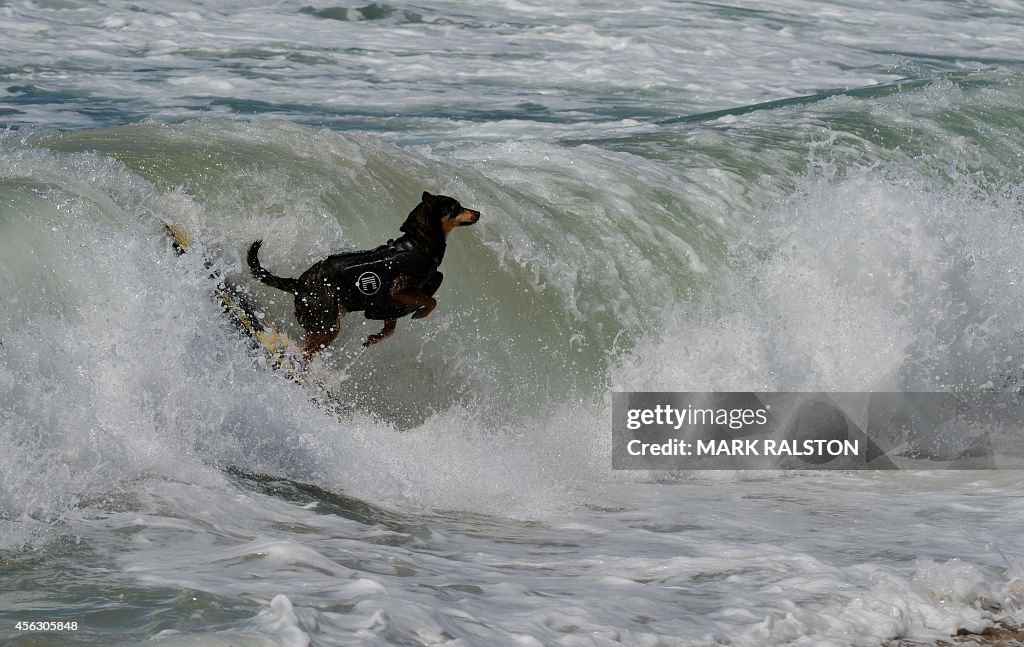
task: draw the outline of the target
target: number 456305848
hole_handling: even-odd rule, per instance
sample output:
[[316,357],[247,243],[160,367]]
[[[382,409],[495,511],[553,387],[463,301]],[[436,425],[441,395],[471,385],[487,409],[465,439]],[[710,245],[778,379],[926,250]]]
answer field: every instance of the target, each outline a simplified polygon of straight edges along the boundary
[[15,629],[19,631],[74,631],[78,630],[78,621],[22,621],[16,623]]

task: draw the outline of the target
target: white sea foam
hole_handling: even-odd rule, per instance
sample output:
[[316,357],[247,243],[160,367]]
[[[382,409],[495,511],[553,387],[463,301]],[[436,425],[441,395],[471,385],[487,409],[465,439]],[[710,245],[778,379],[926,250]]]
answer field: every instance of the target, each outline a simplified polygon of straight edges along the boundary
[[[342,12],[335,3],[290,1],[260,6],[177,0],[150,7],[128,2],[17,3],[4,7],[0,27],[7,36],[0,46],[9,96],[20,96],[24,85],[112,103],[121,112],[177,118],[187,110],[204,110],[212,99],[264,102],[269,106],[248,108],[288,114],[300,95],[305,119],[316,120],[318,111],[358,114],[429,116],[429,130],[447,132],[446,118],[457,117],[456,131],[515,127],[519,117],[503,122],[488,116],[538,107],[543,121],[616,120],[615,111],[672,116],[809,94],[825,89],[871,86],[932,70],[968,69],[991,63],[1023,60],[1019,16],[1003,5],[935,8],[926,2],[856,4],[778,1],[747,6],[684,5],[668,2],[645,5],[643,10],[623,11],[618,4],[502,2],[471,10],[456,2],[435,2],[423,7],[375,4]],[[23,123],[78,126],[85,122],[80,113],[68,112],[67,100],[43,100],[17,117]],[[379,122],[370,128],[389,130]]]
[[[784,1],[751,5],[500,2],[477,8],[454,2],[352,6],[326,2],[174,2],[154,7],[118,2],[18,2],[0,6],[0,118],[20,127],[0,140],[0,579],[35,578],[14,612],[58,607],[83,616],[82,640],[110,645],[111,635],[157,645],[540,644],[875,645],[899,636],[930,640],[1004,621],[1022,623],[1019,473],[777,474],[612,472],[607,390],[1010,388],[1020,371],[1021,263],[1019,3],[860,5]],[[351,315],[338,342],[313,368],[350,407],[333,414],[309,400],[310,392],[266,369],[224,320],[210,294],[212,269],[242,281],[270,319],[296,333],[287,297],[246,279],[241,253],[256,237],[266,240],[261,259],[280,274],[293,275],[327,253],[386,241],[424,189],[451,194],[485,213],[479,225],[452,235],[438,311],[425,321],[404,321],[389,344],[363,352],[358,342],[371,328]],[[748,104],[909,78],[914,84],[754,110]],[[182,223],[197,241],[190,255],[172,254],[159,221]],[[68,572],[77,578],[67,597],[46,597]],[[675,120],[715,108],[729,113]]]
[[[117,162],[96,153],[52,153],[12,145],[4,178],[6,243],[1,258],[16,287],[4,339],[5,433],[3,542],[48,546],[55,522],[117,563],[120,586],[191,591],[201,608],[250,595],[258,606],[226,633],[162,634],[158,642],[246,640],[290,646],[315,635],[325,645],[474,636],[483,641],[552,641],[584,632],[634,644],[688,635],[694,645],[728,639],[748,645],[854,640],[863,645],[898,635],[935,636],[1016,616],[1018,566],[1002,556],[1013,544],[1014,500],[997,495],[1018,483],[1011,472],[980,481],[953,475],[747,479],[711,474],[701,480],[608,470],[608,413],[599,388],[530,381],[530,364],[552,354],[567,374],[589,364],[566,364],[579,350],[609,343],[605,363],[629,340],[610,376],[616,389],[870,387],[926,360],[946,339],[906,295],[950,294],[949,240],[977,258],[978,273],[963,276],[956,294],[977,313],[1016,308],[1014,294],[989,288],[1013,262],[999,216],[1016,203],[962,190],[963,198],[936,200],[933,179],[865,170],[840,176],[814,171],[753,223],[726,222],[746,236],[730,265],[719,252],[672,270],[692,282],[670,300],[732,284],[712,301],[723,311],[713,321],[674,306],[650,309],[668,334],[650,331],[637,304],[674,289],[672,282],[637,282],[633,306],[602,286],[617,275],[600,262],[584,273],[585,255],[615,239],[616,212],[637,216],[633,265],[657,274],[660,249],[712,250],[715,235],[685,243],[656,202],[672,188],[668,172],[638,159],[638,178],[614,183],[611,168],[631,156],[584,148],[569,163],[552,147],[510,149],[521,177],[494,166],[459,181],[462,192],[501,203],[525,192],[528,173],[552,173],[527,206],[452,242],[452,268],[469,259],[511,279],[505,302],[553,298],[566,322],[585,321],[583,340],[557,348],[563,331],[533,332],[538,342],[518,349],[531,362],[511,365],[477,336],[482,324],[501,337],[524,339],[516,321],[482,316],[472,296],[475,276],[451,272],[453,307],[419,335],[408,334],[373,358],[340,349],[316,370],[330,381],[383,393],[335,419],[307,400],[303,390],[255,365],[216,311],[200,251],[221,254],[226,271],[238,273],[237,249],[262,229],[283,234],[266,260],[276,265],[305,247],[384,236],[393,223],[362,223],[374,193],[356,194],[321,231],[333,181],[347,186],[381,186],[399,196],[410,172],[420,181],[450,166],[371,141],[271,123],[243,126],[207,121],[168,129],[153,124],[122,131],[118,147],[157,141],[183,169],[194,169],[188,143],[200,134],[216,159],[234,149],[287,161],[266,171],[215,161],[189,195],[180,186],[163,190]],[[297,504],[269,496],[256,477],[231,478],[215,468],[227,464],[318,484],[322,491],[294,491]],[[162,217],[199,231],[196,254],[175,258],[158,226]],[[93,148],[110,137],[85,134],[41,140],[56,148]],[[596,187],[597,204],[573,202],[571,172]],[[589,240],[563,249],[563,262],[543,242],[555,236]],[[294,213],[274,211],[284,194],[295,196]],[[819,316],[804,316],[808,293],[824,308]],[[455,384],[474,385],[455,399],[439,400]],[[334,180],[296,181],[317,167]],[[969,519],[969,526],[953,532],[945,514]],[[998,341],[1014,330],[993,324],[986,332]],[[947,514],[949,503],[969,500],[978,505]],[[728,195],[735,181],[724,176],[714,186]],[[400,155],[408,172],[380,163]],[[269,308],[275,318],[288,315],[283,301]],[[563,213],[562,231],[542,213]],[[596,324],[618,326],[613,339]],[[397,399],[393,382],[410,384]],[[726,204],[707,193],[703,205]]]

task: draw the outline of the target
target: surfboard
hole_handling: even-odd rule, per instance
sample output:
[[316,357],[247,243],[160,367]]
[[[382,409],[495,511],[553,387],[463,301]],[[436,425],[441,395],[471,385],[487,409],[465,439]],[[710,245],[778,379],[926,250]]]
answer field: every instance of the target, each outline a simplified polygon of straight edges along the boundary
[[[308,391],[310,400],[326,413],[341,420],[343,414],[352,410],[351,406],[335,395],[320,376],[315,375],[304,363],[300,344],[268,321],[243,287],[220,275],[210,259],[204,259],[204,265],[211,270],[211,279],[217,281],[213,296],[221,306],[229,322],[243,335],[251,340],[254,348],[265,358],[268,366]],[[174,250],[179,256],[187,253],[192,243],[187,231],[179,225],[163,222],[164,226],[171,239]]]
[[[301,358],[301,350],[299,345],[285,333],[268,322],[243,288],[213,273],[210,278],[218,279],[214,292],[214,297],[221,305],[229,321],[245,336],[253,340],[253,345],[265,355],[271,368],[282,370],[291,379],[301,384],[307,381]],[[164,223],[164,227],[171,238],[174,251],[180,255],[186,254],[191,245],[191,239],[186,230],[177,224]],[[212,267],[212,263],[208,259],[205,266]]]

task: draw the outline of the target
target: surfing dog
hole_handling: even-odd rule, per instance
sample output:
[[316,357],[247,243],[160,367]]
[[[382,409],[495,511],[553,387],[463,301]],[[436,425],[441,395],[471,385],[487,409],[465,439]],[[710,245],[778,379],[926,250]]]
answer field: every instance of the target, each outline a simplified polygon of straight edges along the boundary
[[254,241],[248,250],[247,263],[255,277],[266,285],[295,294],[295,317],[306,333],[303,351],[307,364],[315,353],[329,346],[340,332],[340,318],[349,312],[362,311],[367,319],[384,321],[383,330],[367,337],[362,346],[371,346],[391,336],[396,329],[397,319],[411,314],[413,319],[427,318],[438,304],[433,296],[444,278],[438,268],[443,259],[448,235],[456,228],[476,224],[481,212],[465,208],[455,198],[423,192],[421,203],[414,208],[400,228],[404,235],[375,249],[337,254],[316,263],[296,278],[277,277],[261,266],[258,255],[263,240]]

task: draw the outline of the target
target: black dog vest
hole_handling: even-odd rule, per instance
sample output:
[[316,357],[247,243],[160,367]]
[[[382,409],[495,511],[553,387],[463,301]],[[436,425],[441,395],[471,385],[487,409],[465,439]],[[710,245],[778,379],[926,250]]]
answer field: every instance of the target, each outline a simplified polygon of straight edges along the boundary
[[373,320],[397,319],[414,313],[420,307],[397,302],[391,296],[391,289],[394,282],[399,276],[411,277],[415,280],[426,276],[425,281],[416,291],[431,297],[438,290],[444,275],[438,271],[438,263],[432,258],[407,247],[390,242],[372,250],[343,253],[329,256],[326,261],[330,269],[328,274],[336,284],[340,302],[347,312],[363,311],[366,318]]

